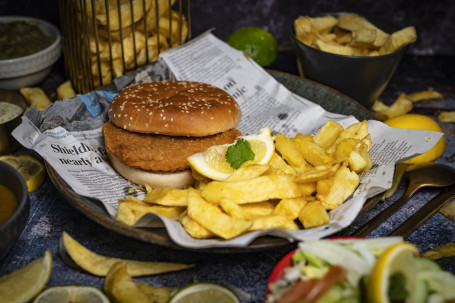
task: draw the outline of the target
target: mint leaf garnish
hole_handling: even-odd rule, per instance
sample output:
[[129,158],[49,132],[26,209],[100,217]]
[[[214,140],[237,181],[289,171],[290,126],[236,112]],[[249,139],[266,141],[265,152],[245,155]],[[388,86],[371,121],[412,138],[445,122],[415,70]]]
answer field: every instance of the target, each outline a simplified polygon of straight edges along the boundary
[[254,160],[255,156],[254,152],[252,151],[250,142],[244,139],[240,139],[233,145],[228,148],[225,155],[226,160],[232,168],[236,169],[240,168],[243,163],[250,160]]

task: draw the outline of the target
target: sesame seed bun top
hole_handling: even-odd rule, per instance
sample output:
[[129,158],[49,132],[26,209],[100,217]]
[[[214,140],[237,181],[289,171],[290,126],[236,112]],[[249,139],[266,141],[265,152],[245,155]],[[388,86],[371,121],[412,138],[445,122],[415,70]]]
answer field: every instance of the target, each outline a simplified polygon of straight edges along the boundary
[[236,100],[222,89],[204,83],[184,81],[161,81],[130,86],[122,90],[114,99],[109,110],[109,120],[118,127],[135,132],[167,135],[172,136],[193,136],[197,137],[210,135],[223,132],[234,127],[240,122],[241,112]]

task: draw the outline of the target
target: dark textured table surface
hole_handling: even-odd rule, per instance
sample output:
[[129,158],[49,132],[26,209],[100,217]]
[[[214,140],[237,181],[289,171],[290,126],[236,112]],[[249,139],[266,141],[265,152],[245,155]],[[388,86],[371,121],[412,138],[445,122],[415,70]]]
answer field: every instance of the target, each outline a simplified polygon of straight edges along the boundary
[[[58,255],[58,242],[62,232],[66,231],[88,248],[100,254],[117,257],[141,260],[194,263],[195,267],[185,271],[169,274],[138,278],[155,286],[164,286],[178,288],[196,281],[208,281],[224,283],[235,286],[252,296],[250,302],[263,302],[268,277],[278,260],[295,247],[295,244],[262,252],[226,254],[205,253],[183,250],[175,250],[146,243],[120,235],[102,227],[69,205],[52,184],[48,177],[44,184],[31,194],[31,211],[27,226],[17,243],[4,260],[0,260],[0,276],[17,269],[43,255],[45,250],[50,250],[54,259],[52,274],[48,286],[78,284],[102,287],[104,279],[67,267]],[[413,112],[426,114],[434,118],[442,110],[455,110],[455,58],[449,44],[449,51],[436,56],[421,56],[415,53],[406,56],[385,91],[381,96],[381,100],[389,104],[402,93],[409,93],[432,88],[444,94],[445,98],[441,101],[424,101],[416,104]],[[405,239],[416,244],[422,252],[440,245],[455,241],[455,223],[438,213]],[[371,236],[376,237],[385,235],[426,202],[438,193],[438,189],[426,188],[420,190],[408,203],[404,208],[373,232]],[[440,123],[446,135],[447,145],[444,155],[436,161],[455,167],[455,123]],[[398,198],[404,192],[406,183],[404,180],[398,190],[393,196],[367,213],[341,233],[348,233]],[[283,50],[271,69],[297,74],[294,55],[288,50]],[[41,86],[50,94],[65,78],[59,63]],[[455,258],[450,258],[439,261],[444,268],[455,273]],[[32,153],[23,149],[17,153]]]

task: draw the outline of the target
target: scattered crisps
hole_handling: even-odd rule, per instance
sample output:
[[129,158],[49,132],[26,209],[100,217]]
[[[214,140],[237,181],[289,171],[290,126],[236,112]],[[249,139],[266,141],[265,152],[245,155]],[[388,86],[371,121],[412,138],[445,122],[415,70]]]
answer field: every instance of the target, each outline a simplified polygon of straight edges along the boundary
[[36,108],[40,111],[43,111],[47,106],[51,105],[51,101],[50,100],[46,94],[41,88],[37,87],[24,87],[19,89],[19,91],[24,97],[28,103]]
[[433,260],[442,259],[440,258],[454,257],[455,255],[455,243],[449,243],[444,245],[436,247],[433,249],[429,251],[422,253],[422,256]]
[[128,274],[127,269],[125,264],[121,262],[115,262],[109,269],[104,282],[104,290],[107,295],[111,301],[119,303],[127,302],[131,302],[131,299],[134,298],[134,302],[141,303],[148,303],[150,302],[148,298],[139,288],[132,280],[131,276]]
[[227,178],[221,181],[198,177],[197,185],[184,189],[177,189],[158,187],[153,189],[146,186],[147,197],[139,205],[135,198],[127,198],[132,201],[120,201],[119,211],[123,204],[133,202],[144,211],[137,209],[136,214],[145,213],[148,207],[158,206],[163,207],[180,207],[182,211],[178,216],[178,220],[190,236],[198,239],[215,238],[229,239],[253,230],[314,228],[329,223],[329,212],[343,203],[352,195],[359,183],[359,174],[371,168],[373,164],[369,152],[372,143],[367,121],[355,123],[345,128],[337,122],[329,121],[315,134],[298,134],[292,138],[280,133],[275,134],[275,152],[268,163],[260,164],[244,163]]
[[103,286],[105,292],[111,301],[117,303],[132,303],[130,302],[139,303],[143,302],[146,303],[167,303],[174,289],[166,287],[155,287],[145,282],[134,282],[127,271],[126,264],[119,261],[115,263],[110,267]]
[[90,273],[97,276],[106,276],[109,270],[114,263],[120,262],[125,264],[128,274],[133,277],[139,276],[152,275],[187,269],[192,267],[193,265],[182,264],[166,262],[150,262],[122,259],[99,255],[89,250],[74,239],[67,233],[63,231],[61,238],[61,245],[63,245],[69,255],[78,266]]
[[305,44],[327,52],[343,55],[354,56],[373,56],[382,55],[394,52],[416,41],[417,37],[416,31],[414,27],[410,26],[397,31],[389,35],[374,25],[365,18],[355,14],[347,13],[343,13],[336,17],[330,15],[319,17],[299,16],[294,22],[294,26],[295,34],[298,40]]
[[437,91],[431,90],[427,90],[408,94],[402,94],[389,106],[385,105],[383,102],[376,100],[372,108],[376,113],[376,118],[381,121],[384,121],[397,116],[405,114],[411,111],[414,107],[414,103],[424,100],[442,99],[443,95]]
[[438,114],[437,118],[439,121],[444,122],[455,122],[455,111],[442,111]]
[[58,100],[63,100],[72,98],[76,96],[76,94],[73,88],[70,80],[68,80],[66,81],[57,87],[57,96]]

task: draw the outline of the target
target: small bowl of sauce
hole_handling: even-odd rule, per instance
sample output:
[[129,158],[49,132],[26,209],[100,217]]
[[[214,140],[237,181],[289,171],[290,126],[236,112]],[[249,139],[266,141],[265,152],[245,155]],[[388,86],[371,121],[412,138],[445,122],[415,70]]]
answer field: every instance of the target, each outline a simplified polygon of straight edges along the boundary
[[0,89],[0,154],[10,153],[14,151],[19,148],[19,145],[15,139],[11,136],[11,132],[21,123],[21,117],[24,112],[26,108],[27,103],[21,95],[17,93],[12,91],[4,90]]
[[22,176],[16,169],[2,161],[0,161],[0,242],[0,260],[4,258],[11,250],[19,238],[25,226],[29,216],[30,206],[28,191],[25,180]]

